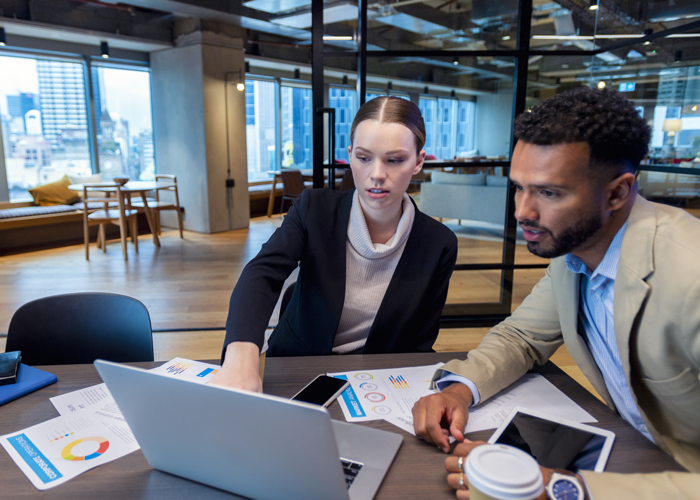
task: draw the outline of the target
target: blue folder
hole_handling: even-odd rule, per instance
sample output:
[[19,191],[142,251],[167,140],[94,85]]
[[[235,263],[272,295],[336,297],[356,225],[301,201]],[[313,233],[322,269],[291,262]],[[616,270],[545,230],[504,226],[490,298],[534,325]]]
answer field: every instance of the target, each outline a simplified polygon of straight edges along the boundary
[[0,386],[0,406],[13,400],[40,389],[57,381],[56,375],[44,371],[24,364],[20,364],[17,383]]

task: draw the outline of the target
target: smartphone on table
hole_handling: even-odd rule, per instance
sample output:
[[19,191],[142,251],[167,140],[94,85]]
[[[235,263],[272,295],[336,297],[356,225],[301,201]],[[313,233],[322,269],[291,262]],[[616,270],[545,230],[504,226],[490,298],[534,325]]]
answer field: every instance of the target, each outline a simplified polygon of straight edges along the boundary
[[291,399],[297,401],[301,401],[322,406],[326,408],[350,385],[348,380],[332,377],[326,375],[320,374],[295,395]]

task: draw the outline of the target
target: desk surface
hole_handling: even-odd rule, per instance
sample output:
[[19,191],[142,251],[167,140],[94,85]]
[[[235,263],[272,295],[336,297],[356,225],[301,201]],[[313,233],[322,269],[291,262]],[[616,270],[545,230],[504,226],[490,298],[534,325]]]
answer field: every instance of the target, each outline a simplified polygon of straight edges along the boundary
[[[56,498],[165,498],[238,498],[230,494],[154,470],[149,466],[140,450],[115,461],[89,471],[66,483],[41,493],[34,488],[5,452],[0,450],[0,498],[38,497],[43,499]],[[535,369],[600,421],[596,425],[616,432],[616,440],[606,470],[618,472],[649,472],[684,469],[552,363]],[[445,483],[444,454],[436,448],[384,421],[373,421],[364,425],[403,434],[404,442],[376,498],[380,499],[454,499],[454,492]],[[290,398],[317,374],[337,371],[423,365],[464,357],[464,353],[337,356],[298,358],[270,358],[266,360],[264,387],[265,392]],[[102,382],[91,364],[41,367],[59,377],[57,383],[0,407],[0,434],[14,432],[58,416],[48,398]],[[344,420],[339,405],[336,401],[329,409],[333,418]],[[471,440],[486,440],[493,431],[485,431],[467,435]],[[161,365],[157,362],[134,364],[147,368]],[[271,466],[275,460],[271,454]]]

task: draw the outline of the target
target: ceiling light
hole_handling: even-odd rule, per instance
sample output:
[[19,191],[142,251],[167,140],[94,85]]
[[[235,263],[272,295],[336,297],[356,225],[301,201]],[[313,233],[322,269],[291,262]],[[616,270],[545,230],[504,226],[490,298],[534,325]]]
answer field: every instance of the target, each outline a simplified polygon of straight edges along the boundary
[[508,35],[504,36],[503,36],[502,40],[510,40],[511,37]]
[[459,65],[459,61],[457,57],[455,57],[453,63],[455,66]]
[[695,105],[690,109],[693,111],[697,111],[698,108],[697,105]]
[[605,88],[606,84],[604,81],[600,81],[597,86],[600,90],[601,89]]
[[105,59],[109,58],[109,48],[108,43],[104,41],[100,43],[100,50],[102,58],[106,58]]
[[6,36],[5,29],[1,27],[0,28],[0,46],[5,46],[7,42],[6,41]]
[[238,91],[244,91],[245,89],[245,84],[243,83],[238,83],[236,88],[237,88]]
[[648,41],[644,42],[644,45],[650,45],[651,43],[651,41]]
[[590,0],[589,3],[589,10],[596,10],[598,9],[598,5],[597,0]]
[[353,36],[340,36],[324,35],[323,38],[324,41],[353,41]]

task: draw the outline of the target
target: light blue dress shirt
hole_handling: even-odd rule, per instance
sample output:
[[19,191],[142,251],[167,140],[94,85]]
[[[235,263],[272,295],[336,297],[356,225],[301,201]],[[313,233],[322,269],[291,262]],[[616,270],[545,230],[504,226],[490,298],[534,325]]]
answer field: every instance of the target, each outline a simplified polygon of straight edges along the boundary
[[[586,334],[588,347],[603,377],[609,393],[621,416],[653,443],[653,439],[642,419],[626,379],[621,362],[614,329],[614,302],[615,282],[621,247],[626,227],[626,222],[613,239],[602,261],[594,271],[590,270],[580,258],[571,254],[565,255],[565,262],[569,270],[581,275],[579,322]],[[443,377],[437,381],[437,386],[440,391],[452,383],[458,381],[466,384],[470,389],[474,397],[474,406],[480,402],[480,396],[473,382],[463,377],[443,371]]]

